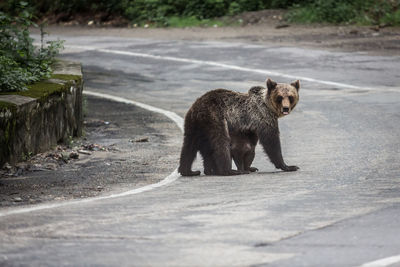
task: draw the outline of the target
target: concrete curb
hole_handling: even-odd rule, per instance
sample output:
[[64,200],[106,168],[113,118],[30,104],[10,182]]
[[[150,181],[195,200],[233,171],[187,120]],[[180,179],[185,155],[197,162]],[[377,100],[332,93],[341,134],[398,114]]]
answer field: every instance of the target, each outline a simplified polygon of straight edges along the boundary
[[80,63],[60,61],[54,65],[55,71],[50,79],[32,85],[29,90],[21,93],[4,94],[0,95],[0,101],[2,105],[0,107],[0,166],[7,162],[12,164],[25,159],[30,155],[45,151],[54,146],[59,142],[68,140],[68,138],[82,135],[82,119],[83,115],[82,108],[83,77]]

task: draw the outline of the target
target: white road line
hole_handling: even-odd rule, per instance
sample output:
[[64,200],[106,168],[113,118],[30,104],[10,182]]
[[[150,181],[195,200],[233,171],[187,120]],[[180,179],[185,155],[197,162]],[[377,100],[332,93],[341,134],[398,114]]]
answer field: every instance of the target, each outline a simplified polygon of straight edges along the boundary
[[397,256],[393,256],[385,258],[370,262],[364,264],[359,267],[383,267],[392,265],[400,262],[400,255],[395,255]]
[[110,49],[96,48],[92,46],[84,46],[66,45],[65,48],[74,48],[84,50],[98,51],[98,52],[137,57],[147,58],[159,60],[173,61],[178,62],[205,65],[214,66],[229,69],[240,71],[248,72],[257,73],[261,74],[265,76],[271,75],[272,76],[277,76],[290,79],[297,80],[305,81],[327,85],[335,87],[343,88],[347,89],[368,90],[375,90],[376,88],[365,87],[363,86],[358,86],[342,83],[311,78],[309,77],[299,76],[278,72],[261,69],[243,67],[211,61],[200,60],[194,59],[165,56],[156,55],[126,51],[116,50]]
[[122,103],[131,104],[150,111],[164,115],[176,123],[176,124],[183,133],[183,118],[176,114],[176,113],[149,105],[124,98],[116,96],[100,93],[85,90],[85,91],[82,92],[86,95],[89,95],[107,99]]
[[[62,202],[61,203],[43,204],[31,207],[13,208],[4,210],[0,212],[0,218],[8,215],[18,214],[42,210],[61,207],[77,204],[84,203],[93,202],[95,201],[109,199],[133,195],[152,190],[169,184],[177,180],[180,176],[176,168],[172,173],[159,182],[135,189],[120,193],[104,196],[83,199],[81,200],[74,200]],[[162,109],[138,102],[130,100],[120,97],[94,92],[88,91],[84,91],[84,94],[87,95],[99,97],[111,100],[122,103],[131,104],[153,112],[159,113],[164,115],[173,121],[179,128],[183,133],[183,118],[173,112]]]

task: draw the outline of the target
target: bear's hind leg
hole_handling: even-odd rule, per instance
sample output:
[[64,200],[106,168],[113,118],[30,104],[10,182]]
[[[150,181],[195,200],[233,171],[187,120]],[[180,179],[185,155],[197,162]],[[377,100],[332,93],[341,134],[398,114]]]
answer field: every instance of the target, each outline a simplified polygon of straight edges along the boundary
[[215,174],[216,166],[211,155],[205,155],[207,156],[203,156],[204,174],[207,175],[213,175]]
[[201,147],[200,152],[200,153],[203,158],[204,174],[207,175],[214,175],[216,170],[216,164],[213,158],[213,153],[211,147],[209,147],[209,146],[205,144]]
[[200,175],[200,171],[192,171],[191,168],[193,162],[197,154],[196,139],[194,136],[190,135],[185,135],[181,153],[180,161],[180,165],[178,169],[178,172],[183,176],[195,176]]
[[225,176],[228,175],[233,175],[248,174],[249,172],[250,171],[242,170],[233,170],[232,167],[232,159],[230,151],[230,142],[226,142],[224,143],[220,143],[220,144],[214,154],[214,160],[216,163],[216,174]]
[[199,138],[199,150],[201,155],[203,159],[204,174],[207,175],[214,175],[215,173],[216,167],[216,163],[214,162],[213,153],[213,149],[209,140],[206,136],[202,136],[202,138]]
[[244,157],[244,155],[240,149],[238,149],[234,146],[232,146],[231,151],[231,156],[234,162],[237,167],[237,170],[241,171],[245,170]]
[[248,171],[242,171],[232,170],[231,142],[231,138],[229,133],[227,120],[222,119],[218,122],[208,126],[209,131],[207,135],[209,143],[210,151],[212,151],[212,161],[215,166],[214,171],[216,175],[237,175],[241,174],[248,173]]

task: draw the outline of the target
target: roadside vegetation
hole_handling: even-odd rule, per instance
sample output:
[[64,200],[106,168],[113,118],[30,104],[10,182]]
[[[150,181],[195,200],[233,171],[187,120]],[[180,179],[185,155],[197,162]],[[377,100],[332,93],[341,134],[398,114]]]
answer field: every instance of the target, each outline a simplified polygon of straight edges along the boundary
[[331,23],[335,24],[344,23],[348,24],[371,25],[400,26],[400,0],[314,0],[312,1],[302,1],[289,7],[289,11],[286,18],[289,22],[312,23]]
[[[220,26],[233,23],[228,18],[249,11],[256,11],[266,9],[287,9],[285,19],[290,22],[299,23],[323,23],[346,24],[375,25],[383,24],[396,26],[400,24],[400,0],[26,0],[38,18],[46,18],[52,23],[63,23],[81,18],[86,19],[86,24],[92,24],[120,26],[132,25],[136,26],[155,27]],[[6,10],[11,13],[16,12],[18,5],[16,0],[7,0],[0,4],[0,9]],[[106,23],[112,20],[116,23]]]
[[[33,16],[28,7],[28,3],[24,2],[19,2],[14,9],[15,15],[3,12],[0,12],[0,92],[7,92],[27,90],[27,85],[45,78],[49,78],[52,72],[51,65],[54,61],[57,54],[62,47],[62,42],[58,41],[46,42],[45,44],[44,37],[45,33],[42,27],[33,22]],[[29,33],[29,27],[40,27],[42,39],[40,47],[35,47]]]

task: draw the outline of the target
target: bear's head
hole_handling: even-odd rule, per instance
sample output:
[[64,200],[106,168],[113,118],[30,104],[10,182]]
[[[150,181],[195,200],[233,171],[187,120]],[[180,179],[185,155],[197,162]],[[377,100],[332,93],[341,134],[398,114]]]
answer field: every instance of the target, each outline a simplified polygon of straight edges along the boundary
[[299,100],[299,93],[300,84],[299,80],[295,81],[290,84],[281,83],[277,83],[271,80],[272,79],[267,79],[267,101],[278,117],[282,117],[289,114],[294,108]]

